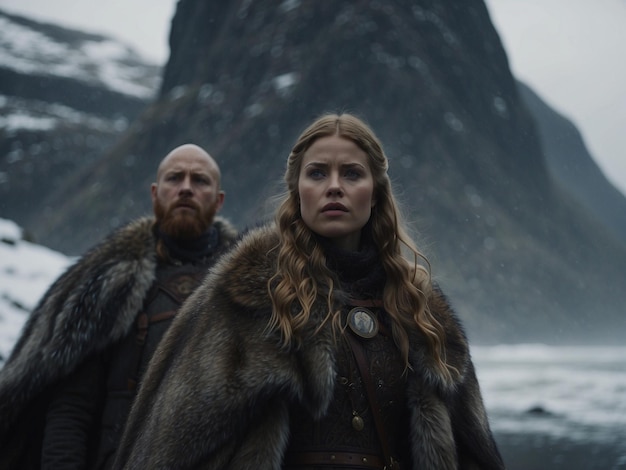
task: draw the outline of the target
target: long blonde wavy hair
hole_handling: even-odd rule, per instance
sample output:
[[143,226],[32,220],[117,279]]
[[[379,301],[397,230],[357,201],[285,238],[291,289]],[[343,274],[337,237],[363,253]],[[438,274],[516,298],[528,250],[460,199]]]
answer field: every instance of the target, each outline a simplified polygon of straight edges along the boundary
[[[404,359],[406,368],[410,368],[408,329],[417,326],[427,341],[437,368],[449,379],[451,371],[445,361],[444,328],[431,313],[427,302],[432,288],[429,270],[420,264],[420,260],[428,266],[428,261],[417,248],[403,227],[398,205],[392,192],[388,169],[388,160],[377,137],[363,121],[350,114],[328,114],[317,119],[300,135],[289,156],[284,177],[287,189],[275,215],[279,236],[277,271],[267,284],[273,307],[269,328],[280,330],[284,345],[291,345],[298,333],[309,323],[312,307],[317,298],[324,296],[329,313],[317,329],[330,320],[336,333],[341,326],[340,306],[335,305],[333,291],[337,278],[327,267],[324,252],[301,217],[298,185],[303,156],[315,140],[323,137],[336,135],[351,140],[366,153],[374,182],[374,193],[376,200],[368,226],[386,272],[387,279],[383,292],[383,308],[392,320],[393,337]],[[403,246],[413,255],[411,261],[404,257],[401,250]]]

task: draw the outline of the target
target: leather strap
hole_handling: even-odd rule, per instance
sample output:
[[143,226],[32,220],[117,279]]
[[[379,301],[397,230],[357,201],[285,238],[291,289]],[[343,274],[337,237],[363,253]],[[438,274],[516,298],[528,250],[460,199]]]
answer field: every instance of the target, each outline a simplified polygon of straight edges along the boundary
[[[137,317],[136,321],[137,323],[136,350],[133,356],[129,359],[132,363],[130,369],[134,374],[138,373],[139,366],[148,331],[149,325],[172,318],[177,314],[177,310],[167,310],[169,311],[160,312],[149,317],[145,312],[141,312]],[[137,389],[138,379],[136,375],[127,379],[127,387],[129,391],[133,391]]]
[[150,317],[149,318],[149,324],[157,323],[161,321],[167,320],[174,317],[177,314],[177,310],[168,310],[170,311],[166,311],[155,314]]
[[384,461],[378,456],[369,454],[346,452],[318,451],[311,451],[309,452],[299,452],[289,453],[285,455],[284,466],[309,466],[313,467],[322,466],[343,467],[367,467],[379,470],[385,468]]
[[383,452],[385,459],[384,469],[389,470],[396,470],[400,468],[398,462],[394,460],[391,454],[387,437],[380,413],[373,383],[370,372],[366,355],[358,339],[353,335],[350,330],[347,333],[349,343],[354,355],[364,383],[370,407]]

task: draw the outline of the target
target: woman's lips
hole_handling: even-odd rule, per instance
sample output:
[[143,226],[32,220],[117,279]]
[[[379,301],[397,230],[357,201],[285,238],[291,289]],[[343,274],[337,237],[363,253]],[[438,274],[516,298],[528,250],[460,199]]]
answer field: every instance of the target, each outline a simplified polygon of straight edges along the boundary
[[341,215],[344,213],[348,212],[347,208],[343,205],[339,203],[329,203],[323,207],[321,212],[327,215]]

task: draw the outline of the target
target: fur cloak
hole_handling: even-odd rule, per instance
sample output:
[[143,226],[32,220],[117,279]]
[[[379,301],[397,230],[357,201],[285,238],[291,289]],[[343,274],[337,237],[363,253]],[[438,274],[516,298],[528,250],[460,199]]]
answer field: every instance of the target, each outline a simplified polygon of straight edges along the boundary
[[[89,355],[103,351],[110,345],[124,337],[130,330],[150,287],[155,279],[156,258],[156,239],[153,233],[154,218],[142,218],[116,231],[88,252],[55,281],[44,295],[29,317],[9,358],[0,373],[0,468],[13,468],[6,463],[27,453],[33,454],[34,459],[40,458],[41,435],[47,395],[53,385],[76,369]],[[220,232],[220,243],[228,246],[237,238],[234,226],[218,216],[213,224]]]
[[[314,334],[314,326],[304,333],[298,347],[287,350],[278,346],[279,337],[266,331],[271,308],[267,290],[267,281],[275,270],[277,237],[272,226],[251,231],[231,252],[220,259],[203,283],[185,303],[155,353],[128,421],[114,468],[185,469],[280,469],[289,437],[289,407],[294,401],[303,404],[313,416],[323,416],[329,405],[335,384],[335,346],[329,326]],[[439,375],[418,331],[411,332],[410,361],[413,367],[408,379],[407,399],[410,412],[410,439],[414,470],[500,469],[504,467],[491,433],[464,333],[443,295],[436,290],[430,301],[430,307],[445,327],[447,360],[461,372],[458,380],[452,382]],[[323,301],[314,305],[312,313],[313,325],[326,315],[326,305]]]

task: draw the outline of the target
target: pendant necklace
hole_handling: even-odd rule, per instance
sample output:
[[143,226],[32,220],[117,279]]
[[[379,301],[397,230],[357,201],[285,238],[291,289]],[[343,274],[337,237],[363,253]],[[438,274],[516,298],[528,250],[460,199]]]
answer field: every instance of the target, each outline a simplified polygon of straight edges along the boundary
[[[354,430],[360,433],[365,427],[365,423],[363,416],[367,411],[369,407],[369,403],[367,399],[364,400],[364,391],[359,383],[360,374],[358,371],[349,342],[350,340],[344,335],[349,335],[354,334],[348,330],[342,334],[343,352],[346,359],[347,371],[348,377],[340,376],[340,383],[344,386],[351,409],[351,425]],[[364,403],[364,407],[362,411],[358,411],[357,404]]]
[[364,422],[360,415],[354,410],[353,411],[352,426],[355,430],[361,432],[364,428]]
[[[377,300],[361,300],[351,299],[350,305],[353,307],[347,314],[347,323],[351,331],[356,335],[361,338],[370,339],[376,336],[379,331],[379,325],[377,315],[366,307],[378,307],[382,306],[382,302]],[[343,377],[341,379],[343,385],[347,387],[347,391],[350,402],[352,406],[352,413],[351,424],[354,430],[358,432],[362,431],[366,425],[361,415],[365,413],[370,406],[366,399],[366,406],[361,414],[358,412],[355,405],[359,397],[356,388],[356,382],[353,377],[353,373],[356,368],[356,364],[354,360],[352,349],[349,344],[349,339],[344,336],[344,351],[347,355],[350,371],[350,379]],[[345,331],[344,335],[350,335],[350,331]]]
[[351,425],[354,430],[359,432],[363,430],[365,426],[364,420],[361,416],[366,412],[368,404],[362,412],[357,411],[355,404],[356,384],[352,381],[345,377],[341,377],[340,380],[341,383],[346,389],[351,406],[352,409],[351,414]]

